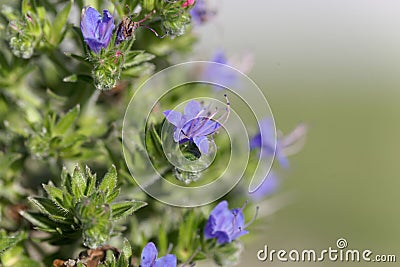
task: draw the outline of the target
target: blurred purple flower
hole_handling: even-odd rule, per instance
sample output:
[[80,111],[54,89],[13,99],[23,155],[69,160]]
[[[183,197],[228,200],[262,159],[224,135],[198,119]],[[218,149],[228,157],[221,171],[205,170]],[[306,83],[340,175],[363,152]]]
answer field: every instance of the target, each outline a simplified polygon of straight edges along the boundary
[[144,248],[142,252],[141,257],[140,267],[176,267],[177,263],[177,261],[176,256],[172,254],[168,254],[162,257],[157,259],[158,253],[156,246],[151,242],[149,242]]
[[[274,156],[274,150],[275,152],[275,156],[280,164],[280,165],[284,167],[288,167],[288,160],[282,151],[282,145],[279,139],[276,140],[275,130],[272,119],[265,119],[260,122],[260,130],[258,134],[253,137],[250,141],[250,149],[254,149],[258,148],[261,149],[261,157],[270,157]],[[275,139],[276,143],[276,150],[275,148]]]
[[[228,88],[235,85],[237,81],[237,77],[235,72],[230,68],[215,64],[216,65],[211,65],[206,69],[204,71],[203,75],[203,79],[217,83]],[[213,62],[227,65],[228,63],[227,57],[223,51],[219,50],[213,56],[211,60]],[[214,86],[215,89],[218,90],[222,89],[222,88],[218,86]]]
[[[194,142],[202,154],[203,153],[207,153],[209,148],[209,141],[208,136],[212,135],[220,128],[221,124],[213,119],[217,113],[217,111],[212,113],[202,106],[198,101],[193,100],[188,102],[184,110],[184,114],[173,110],[165,110],[163,113],[168,121],[175,126],[173,137],[175,142],[179,142],[181,144],[188,141]],[[229,103],[228,101],[227,116],[229,115]]]
[[238,208],[229,210],[227,201],[222,201],[211,211],[210,215],[205,227],[204,232],[205,239],[216,238],[218,243],[221,244],[229,243],[241,236],[246,234],[249,232],[245,228],[249,224],[245,225],[243,212],[243,208]]
[[251,198],[255,201],[258,201],[271,194],[275,192],[279,186],[279,182],[278,178],[274,172],[270,171],[267,176],[266,178],[261,185],[257,190],[249,194]]
[[204,0],[197,0],[194,5],[192,9],[190,10],[190,14],[194,23],[199,25],[204,23],[208,21],[209,19],[215,15],[215,11],[210,10]]
[[108,10],[103,10],[103,18],[97,10],[91,7],[87,7],[82,10],[81,23],[81,29],[84,40],[91,50],[96,53],[100,52],[101,48],[106,48],[110,41],[114,27],[114,20],[112,16]]
[[[281,166],[285,168],[289,166],[287,156],[294,154],[301,150],[304,145],[307,131],[307,127],[305,124],[301,123],[290,133],[284,136],[279,131],[276,136],[276,145],[275,156]],[[260,130],[258,134],[253,137],[250,141],[250,149],[261,149],[261,157],[269,157],[274,156],[275,133],[272,119],[265,119],[260,122]]]

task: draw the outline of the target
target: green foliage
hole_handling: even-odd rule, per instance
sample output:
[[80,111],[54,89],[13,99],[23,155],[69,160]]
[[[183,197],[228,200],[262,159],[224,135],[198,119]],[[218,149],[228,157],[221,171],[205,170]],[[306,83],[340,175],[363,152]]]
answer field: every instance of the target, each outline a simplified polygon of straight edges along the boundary
[[42,265],[37,261],[33,259],[28,255],[27,254],[22,245],[18,245],[11,248],[5,252],[0,256],[1,263],[4,264],[1,266],[8,267],[18,266],[25,267],[42,267]]
[[239,242],[238,241],[234,241],[234,242],[223,245],[215,248],[212,253],[212,258],[214,259],[215,263],[219,265],[220,266],[232,266],[236,265],[239,261],[239,257],[243,249],[243,245]]
[[114,228],[115,221],[125,218],[137,210],[146,205],[146,202],[134,200],[118,202],[113,201],[118,197],[120,190],[117,186],[117,173],[115,167],[111,167],[99,184],[95,176],[88,167],[84,169],[77,165],[71,175],[67,171],[64,167],[61,177],[61,186],[57,187],[51,182],[43,186],[47,194],[47,198],[41,197],[30,197],[29,200],[39,212],[29,211],[25,211],[20,214],[29,221],[39,230],[50,233],[48,240],[54,243],[65,242],[67,238],[71,241],[78,239],[82,235],[84,245],[91,248],[96,248],[104,244],[109,240],[111,236],[115,235]]
[[80,145],[86,140],[85,136],[73,132],[72,129],[79,113],[80,107],[78,105],[63,116],[57,120],[56,114],[50,112],[39,122],[30,123],[30,130],[27,136],[27,146],[33,155],[39,158],[55,157],[70,158],[76,157],[81,155]]
[[[49,266],[66,262],[58,259],[69,259],[78,266],[129,267],[134,261],[139,265],[141,249],[150,241],[156,242],[160,255],[171,253],[177,256],[179,264],[190,267],[197,261],[212,257],[220,266],[236,263],[240,247],[240,242],[219,246],[211,240],[204,241],[203,230],[210,211],[206,208],[189,210],[170,207],[157,202],[141,191],[128,171],[121,149],[121,131],[125,109],[137,86],[152,73],[176,62],[178,54],[190,52],[196,37],[191,31],[189,10],[194,6],[183,7],[184,0],[119,0],[91,2],[98,11],[108,8],[114,16],[115,30],[124,17],[136,22],[146,18],[125,41],[115,45],[116,29],[108,46],[97,53],[92,52],[84,41],[79,24],[79,12],[87,3],[81,0],[22,0],[20,4],[16,2],[1,6],[0,29],[1,48],[0,54],[0,154],[0,266]],[[163,152],[161,136],[162,119],[151,117],[146,128],[145,145],[134,133],[131,142],[137,151],[132,160],[141,162],[145,146],[153,164],[172,176],[173,171]],[[181,150],[188,159],[195,160],[200,156],[197,146],[182,146]],[[100,180],[86,165],[105,175]],[[62,168],[61,178],[49,181],[48,177],[57,177]],[[109,245],[112,237],[113,241],[121,250]],[[83,246],[91,248],[75,255]],[[34,209],[26,211],[29,203]],[[71,174],[66,170],[74,168]],[[50,248],[44,242],[54,245]]]
[[10,235],[7,234],[5,230],[0,229],[0,255],[4,253],[7,250],[13,247],[20,242],[25,239],[26,239],[27,235],[26,232],[18,232],[14,234]]
[[6,17],[9,22],[7,29],[9,43],[12,53],[16,56],[21,58],[28,59],[33,55],[36,49],[44,50],[52,49],[61,43],[66,33],[67,28],[66,24],[73,1],[72,0],[67,3],[61,12],[59,12],[53,23],[50,22],[45,7],[39,3],[28,0],[23,0],[21,7],[21,14],[12,8],[4,5],[2,9],[2,14]]

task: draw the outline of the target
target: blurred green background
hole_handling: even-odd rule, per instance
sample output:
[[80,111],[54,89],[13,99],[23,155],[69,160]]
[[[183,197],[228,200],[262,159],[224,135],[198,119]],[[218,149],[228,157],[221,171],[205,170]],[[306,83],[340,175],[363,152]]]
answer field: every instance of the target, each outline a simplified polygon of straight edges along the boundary
[[[400,2],[381,0],[330,1],[262,0],[248,2],[237,0],[224,0],[214,4],[219,10],[217,18],[199,30],[201,41],[197,48],[198,59],[208,59],[216,48],[226,50],[228,57],[246,52],[252,52],[255,60],[253,70],[248,74],[264,91],[275,116],[277,127],[287,133],[299,122],[306,122],[309,127],[306,145],[300,153],[290,158],[291,163],[290,170],[279,174],[285,180],[280,194],[290,194],[292,201],[273,215],[250,226],[251,236],[247,240],[240,266],[375,266],[379,263],[360,263],[332,262],[303,263],[257,262],[256,253],[266,244],[271,249],[299,250],[308,249],[322,250],[331,247],[336,248],[336,239],[343,237],[348,241],[348,249],[370,249],[375,254],[395,254],[400,262],[400,193],[399,137],[400,133]],[[398,263],[380,263],[385,266],[398,266]]]

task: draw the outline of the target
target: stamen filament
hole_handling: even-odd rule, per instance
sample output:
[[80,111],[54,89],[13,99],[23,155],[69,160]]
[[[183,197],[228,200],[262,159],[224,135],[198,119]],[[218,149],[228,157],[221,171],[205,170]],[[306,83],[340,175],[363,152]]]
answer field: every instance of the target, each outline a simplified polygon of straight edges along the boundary
[[254,222],[258,215],[259,210],[259,206],[257,206],[256,209],[255,215],[253,217],[247,224],[245,224],[244,228],[245,226],[245,228],[252,224]]

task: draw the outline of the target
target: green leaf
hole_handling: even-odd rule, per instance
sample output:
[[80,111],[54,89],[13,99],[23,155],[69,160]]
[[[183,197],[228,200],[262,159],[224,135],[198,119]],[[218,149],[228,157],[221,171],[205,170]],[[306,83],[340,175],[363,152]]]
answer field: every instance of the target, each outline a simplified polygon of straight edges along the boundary
[[117,173],[116,168],[113,164],[112,166],[105,175],[103,179],[99,185],[98,188],[99,191],[107,192],[109,193],[113,192],[117,184]]
[[54,220],[57,221],[62,222],[67,221],[68,217],[68,211],[67,210],[63,210],[51,200],[47,198],[37,197],[28,197],[28,200],[38,209],[43,213],[46,214]]
[[150,11],[154,9],[154,7],[155,1],[153,0],[144,0],[143,3],[143,9],[147,11]]
[[243,250],[243,246],[239,241],[235,241],[230,243],[217,247],[214,252],[213,258],[215,262],[216,263],[220,266],[232,266],[236,265],[239,261],[239,259],[240,255]]
[[65,102],[69,99],[66,97],[58,95],[54,92],[48,88],[47,88],[46,92],[49,97],[55,100],[62,102]]
[[64,34],[65,28],[63,31],[63,29],[67,22],[70,11],[73,1],[71,0],[58,14],[55,19],[52,27],[50,33],[50,37],[49,39],[50,43],[56,46],[62,41],[62,38]]
[[121,191],[119,187],[118,189],[113,191],[114,192],[108,193],[108,194],[106,198],[106,203],[110,203],[116,199],[120,193],[120,192]]
[[122,67],[126,69],[140,64],[151,60],[154,59],[155,56],[151,54],[147,53],[143,53],[136,55],[134,58],[130,59],[131,58],[126,59]]
[[145,52],[144,50],[132,50],[134,51],[130,51],[126,52],[124,56],[125,62],[133,61],[136,56],[141,54]]
[[80,106],[78,105],[72,109],[66,114],[62,117],[56,125],[54,129],[54,134],[59,136],[65,134],[65,133],[70,127],[76,119],[78,115],[80,110]]
[[42,267],[42,265],[38,262],[30,258],[26,255],[26,252],[23,247],[21,243],[20,245],[15,246],[8,250],[4,252],[1,256],[0,261],[2,265],[0,266],[8,267],[12,266],[25,267]]
[[123,248],[122,250],[123,254],[125,257],[127,259],[132,256],[132,248],[129,241],[125,238],[124,239],[123,244]]
[[27,211],[21,211],[20,213],[24,218],[30,222],[39,229],[43,231],[50,232],[56,232],[56,228],[60,226],[60,223],[57,223],[47,217],[47,216],[40,213]]
[[93,81],[93,80],[92,76],[84,74],[74,74],[67,76],[63,78],[63,82],[75,83],[81,81],[89,83],[92,83]]
[[78,81],[78,76],[77,74],[74,74],[70,75],[66,77],[63,78],[63,82],[67,82],[74,83]]
[[86,168],[86,174],[87,180],[86,191],[83,193],[87,196],[91,195],[95,190],[96,189],[95,184],[96,186],[96,174],[92,174],[90,169],[87,165]]
[[118,263],[114,266],[119,267],[129,267],[128,261],[127,258],[126,258],[121,255],[118,259],[117,262]]
[[151,74],[155,68],[153,64],[146,62],[136,66],[134,66],[124,70],[122,74],[127,77],[139,77]]
[[86,192],[86,179],[85,174],[84,174],[79,166],[76,166],[73,173],[71,181],[71,187],[72,193],[75,199],[80,200],[84,195],[85,190]]
[[82,62],[83,63],[89,63],[89,62],[85,57],[69,52],[65,52],[63,53],[67,56],[75,59]]
[[147,205],[147,203],[145,202],[133,200],[132,201],[128,201],[116,203],[111,204],[112,216],[112,220],[117,220],[130,215],[137,210]]
[[23,0],[21,4],[21,10],[22,14],[26,14],[32,10],[32,7],[30,3],[30,0]]
[[67,206],[65,206],[65,204],[63,200],[63,191],[59,188],[55,187],[53,183],[51,181],[47,184],[44,184],[42,185],[49,197],[52,201],[56,203],[59,207],[64,209],[67,210]]
[[1,230],[0,233],[0,255],[7,250],[11,248],[21,241],[27,238],[27,234],[24,232],[18,232],[14,234],[10,235],[5,232],[7,231]]

